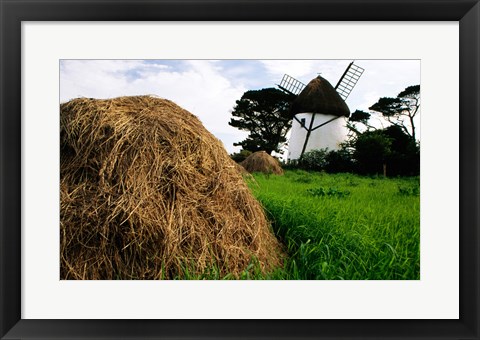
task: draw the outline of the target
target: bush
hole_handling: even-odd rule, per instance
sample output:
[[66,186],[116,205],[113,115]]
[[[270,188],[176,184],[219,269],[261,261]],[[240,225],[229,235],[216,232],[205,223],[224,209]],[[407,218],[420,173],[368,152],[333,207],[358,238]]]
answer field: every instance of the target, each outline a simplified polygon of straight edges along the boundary
[[330,173],[337,173],[346,172],[355,173],[355,163],[351,154],[347,149],[333,150],[329,151],[326,147],[325,149],[317,149],[306,152],[301,159],[295,160],[289,160],[283,167],[290,170],[300,169],[310,171],[324,171]]
[[298,167],[305,170],[316,171],[321,171],[325,170],[327,163],[327,157],[328,149],[318,149],[309,151],[304,153],[302,157],[298,162]]
[[234,153],[229,156],[236,162],[239,163],[246,159],[246,158],[252,154],[252,152],[248,150],[241,150],[240,152]]
[[358,136],[354,143],[354,157],[358,165],[358,169],[359,173],[364,175],[381,174],[383,173],[383,168],[386,163],[388,158],[391,153],[391,139],[381,130],[375,130],[373,131],[367,131]]
[[420,171],[420,149],[416,142],[411,137],[406,134],[397,126],[390,126],[383,130],[386,136],[391,139],[392,143],[391,148],[392,151],[387,160],[388,168],[388,174],[391,176],[406,176],[419,175]]
[[333,150],[327,153],[326,158],[326,165],[325,169],[327,173],[354,172],[355,170],[355,164],[349,151],[345,149],[336,150],[338,151]]
[[353,155],[358,165],[358,172],[365,175],[380,174],[383,172],[383,166],[386,165],[386,172],[388,176],[412,176],[419,175],[420,169],[420,149],[416,142],[398,126],[390,126],[384,129],[365,132],[357,137],[353,144],[354,151]]

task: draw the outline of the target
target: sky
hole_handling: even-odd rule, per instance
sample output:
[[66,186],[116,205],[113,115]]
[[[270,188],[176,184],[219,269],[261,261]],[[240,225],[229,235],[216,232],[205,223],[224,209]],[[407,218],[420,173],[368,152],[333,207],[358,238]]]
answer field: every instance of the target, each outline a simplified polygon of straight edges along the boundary
[[[246,138],[247,132],[239,130],[228,125],[235,103],[245,91],[273,87],[279,84],[284,74],[288,74],[306,84],[319,74],[335,86],[352,59],[344,60],[60,60],[60,103],[76,98],[83,97],[102,99],[134,95],[155,95],[172,101],[197,116],[211,133],[222,141],[228,153],[239,151],[233,144]],[[377,102],[380,97],[395,97],[408,86],[420,84],[420,60],[355,60],[355,64],[365,69],[362,76],[346,101],[351,111],[360,110],[369,112],[368,107]],[[373,125],[380,126],[384,124],[375,113],[372,117]],[[421,129],[417,118],[416,128],[419,137]]]

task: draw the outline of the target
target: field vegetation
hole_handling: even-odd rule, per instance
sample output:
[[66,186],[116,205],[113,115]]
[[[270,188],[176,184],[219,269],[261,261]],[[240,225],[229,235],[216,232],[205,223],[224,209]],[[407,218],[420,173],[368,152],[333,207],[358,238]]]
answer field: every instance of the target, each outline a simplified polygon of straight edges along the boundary
[[268,278],[276,279],[383,280],[420,279],[420,200],[419,177],[387,178],[375,176],[367,177],[350,174],[330,174],[297,170],[289,170],[282,177],[263,174],[254,174],[254,181],[250,181],[250,186],[256,196],[264,206],[273,225],[274,231],[282,241],[289,256],[282,269],[275,272]]
[[[275,279],[356,280],[419,280],[420,274],[420,142],[414,120],[420,111],[420,84],[407,87],[394,98],[382,97],[366,111],[357,110],[350,114],[346,127],[350,130],[348,137],[340,146],[340,150],[316,149],[303,152],[298,159],[290,159],[283,166],[285,176],[275,176],[266,169],[261,173],[254,173],[248,181],[249,186],[266,211],[277,238],[281,240],[287,257],[282,266],[266,274],[261,274],[253,261],[241,278]],[[239,163],[256,150],[278,151],[284,136],[283,121],[278,119],[279,129],[275,130],[279,138],[264,134],[260,127],[269,126],[257,118],[266,116],[272,120],[275,116],[261,114],[262,110],[253,105],[242,105],[237,100],[237,106],[232,113],[236,124],[229,124],[251,133],[246,140],[236,144],[244,149],[230,156]],[[373,113],[384,120],[386,127],[378,128],[369,121]],[[291,120],[294,106],[299,98],[282,98],[286,100],[294,100],[289,112]],[[284,112],[279,109],[265,112]]]
[[[263,275],[254,257],[246,270],[240,275],[239,279],[305,280],[420,280],[420,188],[419,177],[386,178],[382,176],[362,176],[351,174],[330,174],[319,172],[309,172],[302,170],[287,170],[283,176],[255,173],[247,180],[254,194],[264,207],[271,222],[275,233],[284,246],[286,256],[283,266]],[[221,276],[218,268],[213,267],[202,275],[191,275],[186,268],[183,277],[189,279],[234,279],[233,275]]]

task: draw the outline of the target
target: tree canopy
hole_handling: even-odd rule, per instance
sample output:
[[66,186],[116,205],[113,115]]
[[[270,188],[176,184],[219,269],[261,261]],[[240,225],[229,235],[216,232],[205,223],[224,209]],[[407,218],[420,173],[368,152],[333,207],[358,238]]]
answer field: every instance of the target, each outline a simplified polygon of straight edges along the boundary
[[361,110],[355,110],[350,116],[349,120],[352,121],[361,122],[365,123],[370,119],[371,115],[368,113]]
[[259,90],[252,90],[245,92],[239,100],[237,100],[232,112],[232,117],[229,123],[232,126],[244,131],[248,131],[250,135],[244,140],[233,145],[240,146],[245,150],[254,152],[263,150],[270,154],[274,151],[281,152],[281,147],[286,141],[286,135],[292,124],[292,117],[290,113],[290,106],[292,101],[292,97],[281,91],[274,88],[267,88]]
[[[388,170],[389,175],[419,175],[420,151],[413,119],[418,114],[420,106],[420,85],[413,85],[400,92],[396,98],[382,97],[368,109],[377,112],[391,124],[385,128],[374,127],[370,122],[371,114],[360,110],[353,112],[350,117],[347,126],[351,132],[349,139],[344,145],[345,149],[351,152],[356,165],[356,171],[365,174],[381,173],[382,169],[385,174]],[[361,124],[364,128],[359,128],[356,124]]]
[[420,107],[420,85],[413,85],[400,92],[396,98],[382,97],[373,105],[369,108],[370,110],[380,112],[387,121],[394,125],[398,126],[414,140],[416,139],[414,119]]
[[379,173],[383,172],[382,168],[384,167],[392,151],[391,148],[392,141],[384,134],[382,130],[375,130],[371,131],[366,131],[357,137],[354,143],[354,151],[353,155],[358,165],[360,173]]

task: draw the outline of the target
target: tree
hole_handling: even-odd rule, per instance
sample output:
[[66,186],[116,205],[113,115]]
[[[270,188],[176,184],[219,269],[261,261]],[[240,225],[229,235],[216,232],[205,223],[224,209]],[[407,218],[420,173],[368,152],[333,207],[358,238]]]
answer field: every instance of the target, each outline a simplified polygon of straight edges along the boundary
[[350,116],[349,120],[355,122],[360,122],[366,125],[368,125],[368,120],[369,120],[371,116],[370,113],[365,112],[361,110],[355,110]]
[[254,152],[263,150],[270,154],[274,151],[281,152],[281,147],[286,141],[286,135],[292,124],[292,117],[290,113],[290,106],[292,97],[279,90],[272,88],[248,91],[243,94],[240,100],[237,100],[232,115],[229,125],[245,131],[249,131],[248,137],[243,141],[233,144],[236,146],[241,146],[244,150],[248,150]]
[[402,176],[411,175],[419,175],[420,171],[420,149],[418,144],[398,126],[393,125],[384,129],[383,132],[391,141],[391,153],[389,156],[387,161],[389,170],[389,175],[404,175]]
[[354,149],[353,156],[357,163],[359,171],[364,174],[381,173],[386,177],[386,172],[387,160],[391,153],[391,139],[387,137],[383,130],[374,130],[372,131],[367,131],[359,135],[353,143]]
[[338,150],[331,150],[327,153],[326,158],[326,163],[325,170],[329,173],[352,172],[356,171],[355,170],[353,159],[351,154],[348,149],[342,148]]
[[388,166],[388,175],[392,176],[401,175],[418,175],[420,170],[420,150],[418,144],[414,141],[410,135],[406,134],[402,128],[396,125],[392,125],[387,128],[367,131],[357,136],[351,144],[353,151],[353,156],[357,163],[358,170],[364,174],[380,173],[383,165],[383,172],[386,176]]
[[[416,140],[414,119],[420,107],[420,85],[414,85],[406,88],[404,91],[400,92],[396,98],[383,97],[376,103],[369,108],[370,110],[380,112],[386,120],[390,122],[390,123],[399,127],[415,141]],[[409,127],[405,124],[405,119],[408,123]]]
[[[371,116],[371,114],[361,110],[355,110],[350,116],[346,126],[349,130],[349,131],[354,133],[354,135],[358,135],[362,133],[361,132],[356,123],[360,123],[364,125],[367,129],[367,130],[374,129],[376,129],[368,123]],[[350,137],[352,137],[352,134],[349,134]]]

